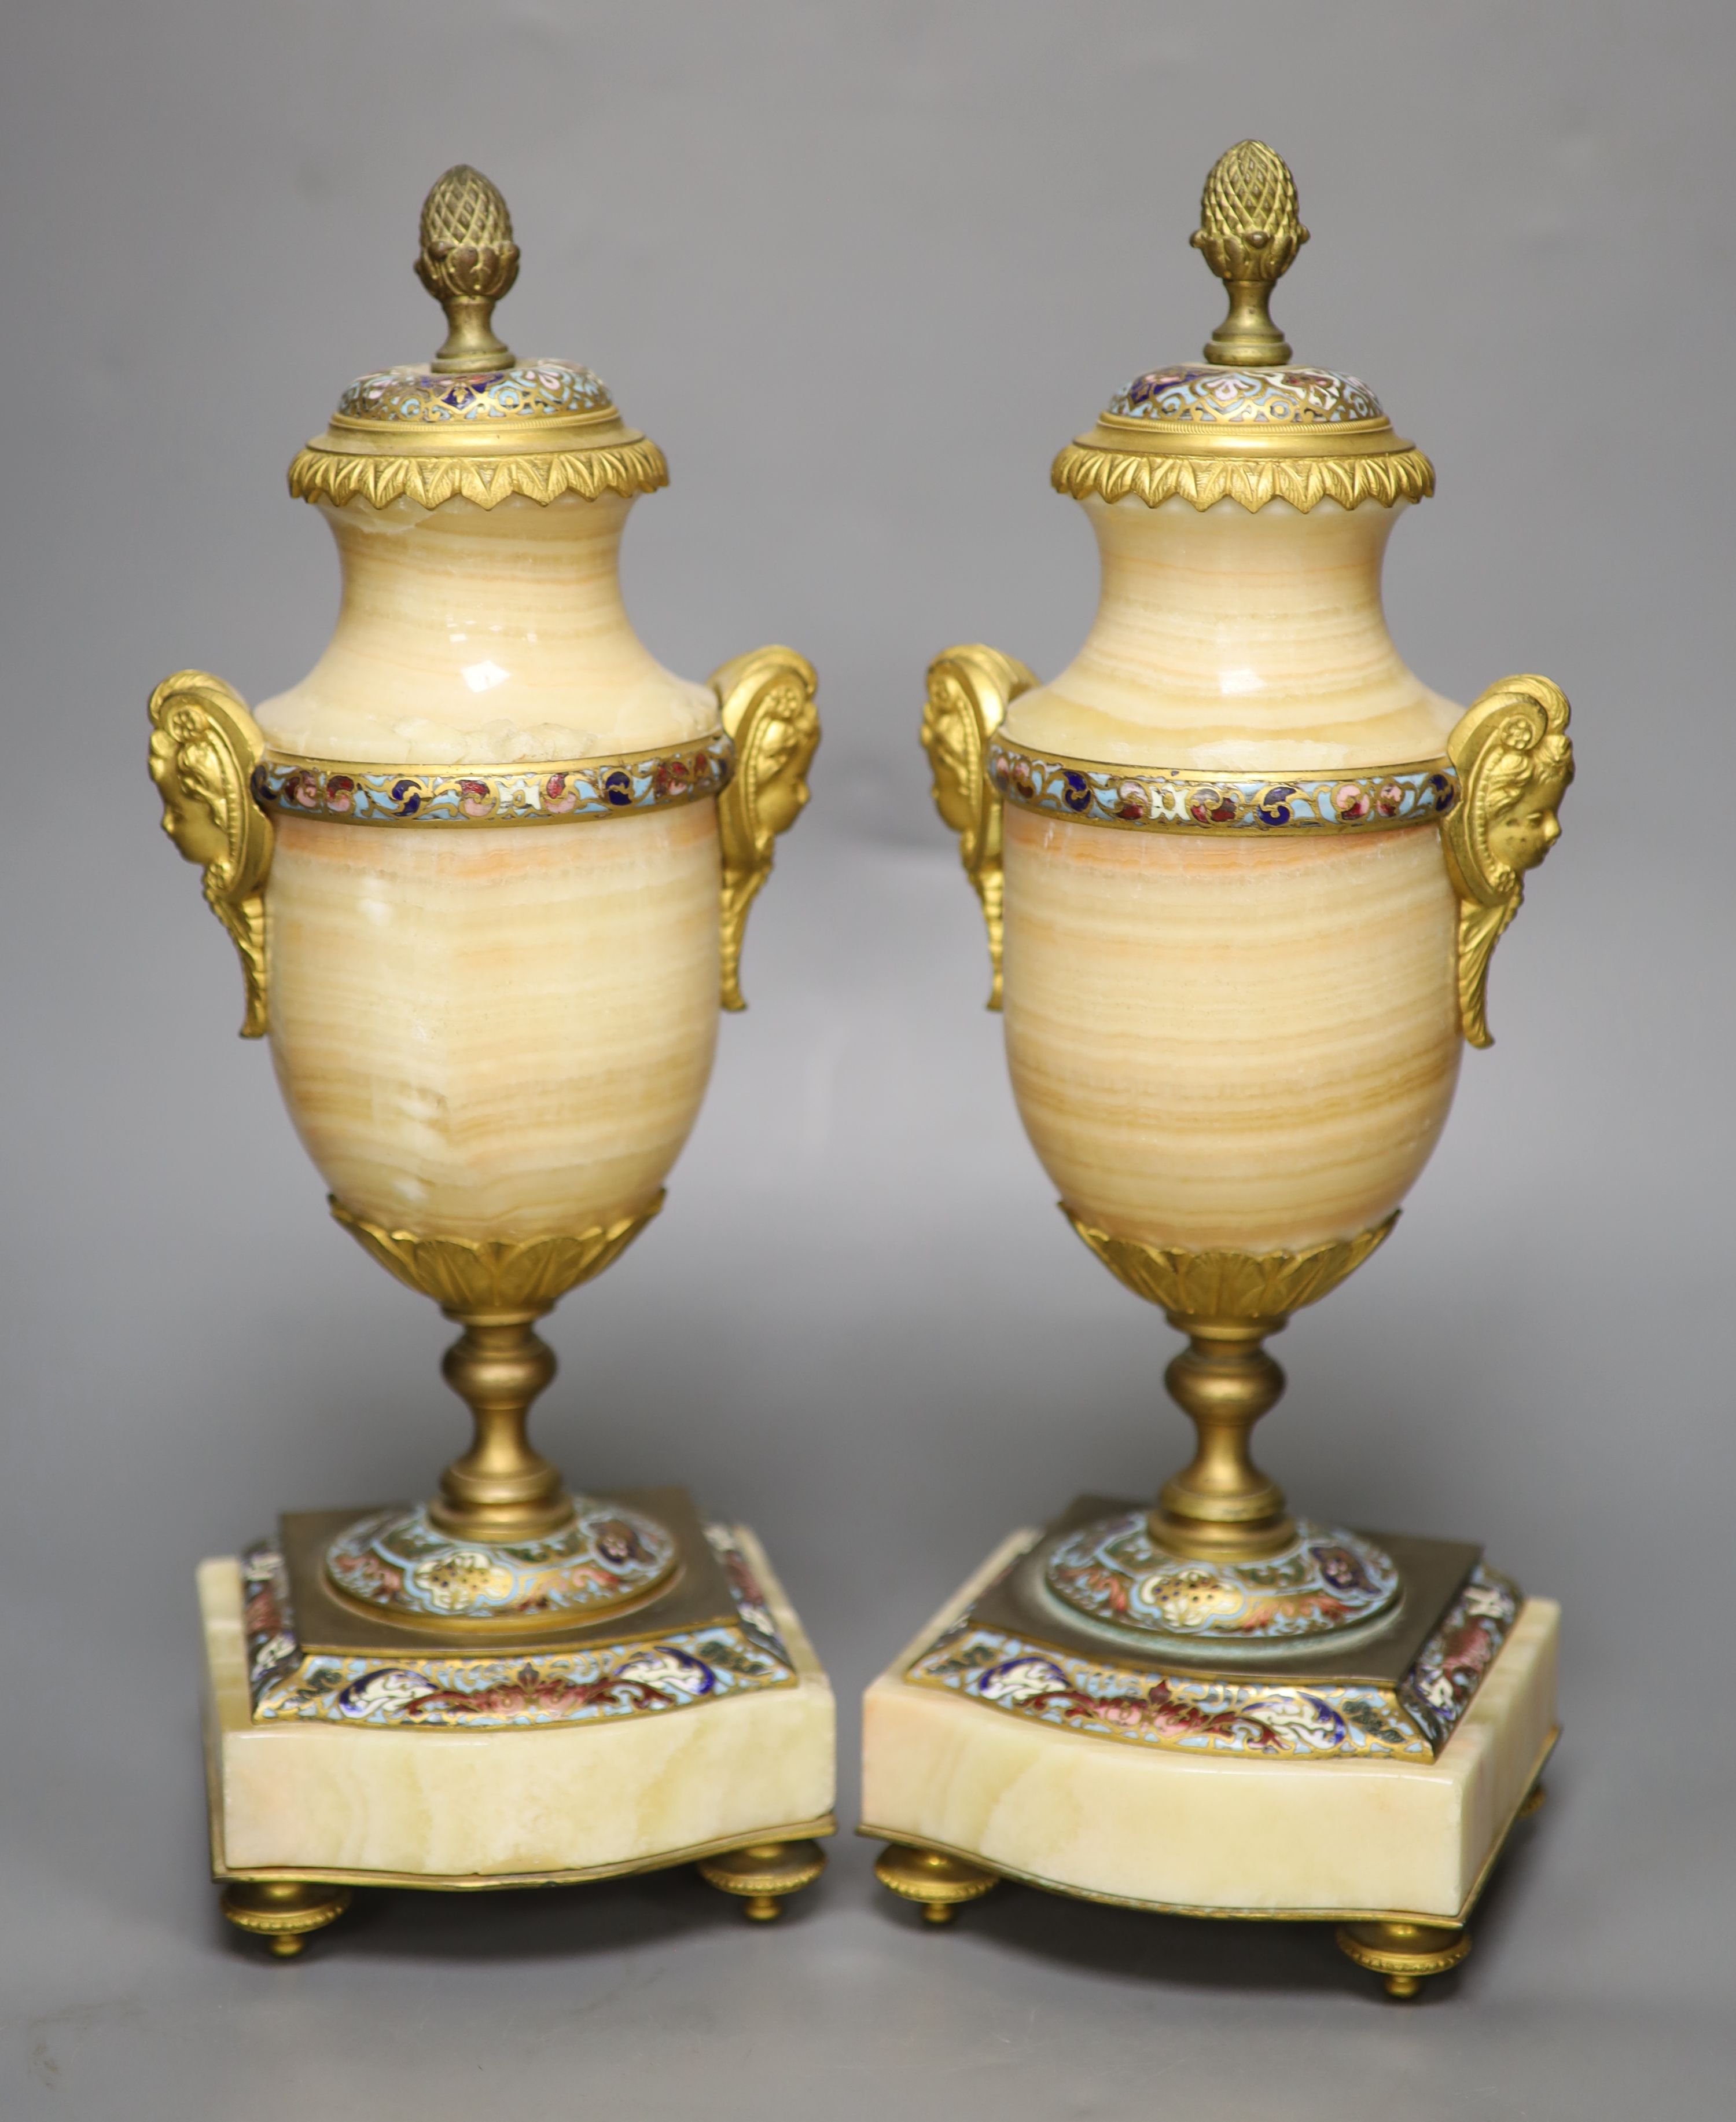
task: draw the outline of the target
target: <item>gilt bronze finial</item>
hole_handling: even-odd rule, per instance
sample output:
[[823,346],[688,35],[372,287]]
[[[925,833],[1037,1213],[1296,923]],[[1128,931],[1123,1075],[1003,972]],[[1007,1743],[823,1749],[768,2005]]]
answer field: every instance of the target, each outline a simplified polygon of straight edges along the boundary
[[520,256],[505,199],[490,180],[469,165],[450,167],[431,189],[422,205],[416,272],[425,287],[442,306],[449,327],[447,337],[430,366],[441,374],[493,372],[511,366],[514,357],[491,327],[493,306],[515,284]]
[[1202,198],[1201,225],[1190,241],[1228,287],[1230,311],[1203,349],[1206,360],[1215,364],[1242,367],[1277,367],[1289,361],[1292,350],[1269,316],[1272,285],[1286,272],[1309,232],[1300,222],[1296,189],[1289,168],[1264,143],[1251,139],[1239,142],[1219,158],[1207,176]]

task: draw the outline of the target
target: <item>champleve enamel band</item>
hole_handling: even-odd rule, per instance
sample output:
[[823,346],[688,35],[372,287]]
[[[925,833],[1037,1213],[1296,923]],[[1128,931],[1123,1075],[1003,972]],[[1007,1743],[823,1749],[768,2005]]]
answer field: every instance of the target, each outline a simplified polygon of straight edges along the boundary
[[252,788],[255,802],[269,811],[354,825],[467,828],[586,820],[669,807],[721,792],[735,769],[734,747],[728,736],[718,731],[684,745],[602,758],[445,768],[352,763],[268,752],[254,770]]
[[987,769],[992,784],[1010,802],[1048,815],[1123,829],[1259,833],[1277,830],[1368,831],[1434,821],[1445,816],[1458,798],[1458,776],[1444,757],[1369,771],[1258,775],[1149,769],[1034,754],[996,739],[988,747]]

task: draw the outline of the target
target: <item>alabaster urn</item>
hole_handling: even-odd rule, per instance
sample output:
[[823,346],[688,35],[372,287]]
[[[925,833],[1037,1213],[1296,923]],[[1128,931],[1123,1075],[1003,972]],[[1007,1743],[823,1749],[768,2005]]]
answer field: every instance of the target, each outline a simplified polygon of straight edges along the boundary
[[[442,177],[424,205],[417,273],[446,310],[448,336],[432,361],[362,376],[290,468],[290,492],[321,514],[336,540],[343,587],[333,638],[304,680],[251,709],[216,677],[184,671],[152,695],[150,762],[170,833],[239,951],[246,993],[243,1036],[268,1038],[281,1093],[340,1222],[376,1260],[462,1325],[444,1373],[472,1410],[475,1436],[427,1503],[296,1516],[242,1560],[246,1706],[236,1746],[274,1722],[338,1737],[492,1734],[498,1811],[515,1774],[546,1774],[500,1745],[534,1726],[581,1736],[645,1716],[804,1684],[751,1536],[702,1522],[678,1489],[638,1498],[575,1493],[525,1438],[526,1411],[555,1368],[533,1322],[618,1255],[653,1217],[707,1085],[719,1008],[738,1009],[743,926],[780,834],[800,811],[818,735],[812,668],[787,648],[756,651],[697,684],[665,671],[636,636],[622,602],[617,556],[631,507],[667,482],[664,458],[583,366],[515,356],[494,334],[491,313],[519,268],[505,202],[488,181],[462,166]],[[268,1797],[278,1828],[231,1816],[224,1876],[247,1885],[230,1912],[282,1943],[315,1927],[307,1906],[259,1900],[284,1865],[322,1878],[576,1876],[743,1839],[700,1795],[684,1821],[639,1840],[483,1832],[482,1792],[450,1791],[438,1835],[332,1835],[327,1816],[356,1800],[302,1762]],[[816,1821],[829,1807],[829,1755],[802,1796],[748,1796],[744,1825]],[[768,1914],[816,1853],[721,1878]],[[233,1592],[234,1564],[208,1597],[208,1619]],[[391,1777],[367,1801],[391,1811]]]
[[[1211,171],[1194,241],[1230,297],[1203,359],[1140,374],[1054,462],[1053,485],[1085,510],[1102,558],[1099,611],[1074,661],[1047,684],[1001,652],[961,646],[932,664],[923,729],[937,800],[982,902],[1019,1113],[1072,1227],[1111,1271],[1188,1337],[1166,1381],[1197,1430],[1195,1456],[1148,1506],[1086,1498],[1014,1559],[959,1646],[928,1647],[870,1713],[869,1819],[903,1834],[882,1876],[934,1906],[949,1852],[1066,1888],[1169,1907],[1332,1912],[1422,1907],[1458,1921],[1468,1903],[1465,1849],[1438,1878],[1401,1889],[1323,1862],[1316,1879],[1216,1863],[1225,1840],[1282,1833],[1302,1848],[1322,1838],[1301,1815],[1280,1810],[1195,1824],[1188,1860],[1141,1866],[1164,1837],[1125,1821],[1096,1863],[974,1825],[942,1833],[924,1749],[897,1736],[915,1676],[982,1705],[968,1734],[990,1746],[993,1717],[1107,1737],[1105,1775],[1124,1774],[1123,1741],[1217,1765],[1436,1762],[1519,1616],[1519,1594],[1468,1546],[1377,1536],[1293,1513],[1249,1454],[1249,1431],[1284,1382],[1264,1344],[1295,1310],[1323,1297],[1383,1243],[1445,1124],[1464,1045],[1488,1045],[1485,989],[1492,949],[1550,845],[1572,767],[1566,698],[1540,676],[1504,678],[1464,710],[1407,668],[1382,615],[1382,557],[1402,515],[1432,493],[1431,465],[1354,376],[1296,364],[1268,312],[1272,290],[1306,240],[1289,170],[1261,143],[1244,142]],[[1540,1677],[1499,1803],[1511,1811],[1552,1721]],[[1437,1969],[1388,1965],[1401,1989]]]

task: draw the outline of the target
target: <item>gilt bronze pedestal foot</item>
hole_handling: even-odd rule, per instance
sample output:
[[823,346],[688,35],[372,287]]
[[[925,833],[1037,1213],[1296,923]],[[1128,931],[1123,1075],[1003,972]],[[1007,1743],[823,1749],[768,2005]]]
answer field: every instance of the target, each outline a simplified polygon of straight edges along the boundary
[[707,1883],[721,1891],[740,1897],[743,1914],[751,1921],[769,1922],[782,1915],[785,1899],[816,1881],[826,1867],[826,1855],[815,1840],[756,1843],[700,1862],[696,1867]]
[[1471,1935],[1464,1929],[1408,1922],[1388,1920],[1340,1925],[1335,1937],[1340,1950],[1359,1965],[1381,1977],[1388,1996],[1404,2002],[1417,1998],[1425,1980],[1446,1972],[1462,1963],[1472,1950]]
[[223,1916],[237,1928],[262,1939],[274,1956],[287,1959],[301,1955],[309,1936],[334,1923],[348,1908],[352,1896],[348,1888],[301,1881],[231,1881],[225,1886],[221,1903]]
[[902,1898],[919,1905],[926,1922],[940,1927],[952,1922],[959,1907],[984,1896],[999,1882],[996,1875],[946,1854],[894,1843],[885,1849],[875,1865],[875,1875],[882,1885]]

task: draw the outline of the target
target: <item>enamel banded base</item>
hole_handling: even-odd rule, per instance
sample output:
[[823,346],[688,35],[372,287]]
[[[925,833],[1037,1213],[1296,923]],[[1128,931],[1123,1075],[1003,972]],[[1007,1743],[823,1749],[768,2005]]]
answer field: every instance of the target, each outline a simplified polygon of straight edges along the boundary
[[268,811],[359,825],[465,828],[578,821],[671,807],[721,792],[735,771],[735,749],[728,735],[718,731],[682,745],[610,757],[443,768],[354,763],[268,752],[253,771],[252,792],[256,803]]
[[1321,774],[1220,774],[1131,767],[1036,754],[998,740],[989,746],[986,768],[992,783],[1009,802],[1048,815],[1124,829],[1255,833],[1288,830],[1362,832],[1435,821],[1447,815],[1458,798],[1458,777],[1444,757],[1393,767]]
[[[374,1662],[405,1672],[405,1683],[363,1685],[341,1711],[337,1699],[354,1680],[332,1689],[310,1668],[348,1663],[301,1644],[300,1680],[282,1672],[259,1675],[273,1713],[254,1714],[241,1577],[232,1556],[201,1564],[212,1870],[222,1878],[483,1890],[604,1877],[833,1831],[835,1710],[828,1683],[759,1545],[745,1527],[729,1526],[726,1536],[761,1597],[729,1601],[654,1667],[644,1657],[660,1638],[605,1631],[589,1652],[518,1654],[506,1676],[423,1671],[434,1659],[399,1651]],[[310,1693],[296,1704],[273,1690],[304,1684]]]
[[452,1634],[423,1650],[398,1640],[394,1648],[359,1649],[319,1642],[306,1640],[298,1624],[285,1554],[272,1540],[258,1543],[239,1559],[250,1718],[255,1725],[283,1721],[382,1728],[493,1729],[613,1721],[706,1704],[796,1682],[797,1667],[735,1529],[712,1522],[703,1531],[729,1587],[726,1611],[698,1625],[671,1626],[667,1602],[622,1624],[622,1634],[545,1650],[527,1649],[523,1639],[463,1649]]
[[[868,1691],[864,1704],[861,1832],[1082,1898],[1174,1913],[1277,1919],[1463,1924],[1544,1764],[1555,1735],[1558,1609],[1548,1600],[1526,1600],[1504,1629],[1445,1744],[1385,1750],[1388,1741],[1323,1750],[1287,1719],[1281,1743],[1227,1746],[1188,1713],[1211,1720],[1220,1708],[1178,1696],[1173,1674],[1167,1701],[1124,1670],[1103,1696],[1091,1691],[1107,1680],[1024,1640],[1013,1654],[1057,1670],[1006,1672],[990,1689],[1005,1699],[1029,1691],[1030,1707],[1010,1710],[928,1670],[936,1657],[987,1672],[1011,1645],[971,1644],[958,1620],[1038,1535],[1027,1531],[1005,1541]],[[1171,1724],[1171,1743],[1154,1732],[1159,1720]]]

